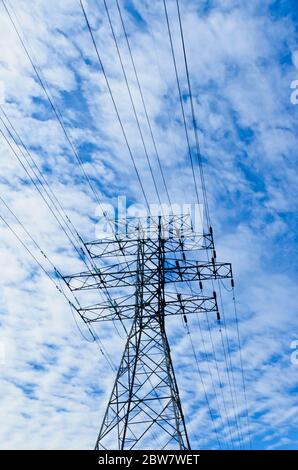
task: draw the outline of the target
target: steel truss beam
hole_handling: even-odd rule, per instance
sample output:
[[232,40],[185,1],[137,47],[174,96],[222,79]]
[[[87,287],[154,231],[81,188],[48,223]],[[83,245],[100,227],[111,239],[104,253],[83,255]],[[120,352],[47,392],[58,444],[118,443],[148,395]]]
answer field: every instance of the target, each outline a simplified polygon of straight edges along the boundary
[[[136,277],[138,270],[133,268],[127,271],[127,264],[114,265],[98,269],[98,272],[84,272],[63,278],[72,291],[80,290],[101,289],[111,288],[130,287],[133,283]],[[202,281],[214,279],[221,279],[232,278],[232,269],[230,263],[225,263],[211,262],[201,263],[197,261],[192,262],[186,261],[176,261],[176,264],[169,263],[164,269],[165,283],[184,282]],[[158,280],[156,266],[145,268],[143,283],[147,285],[158,285]]]
[[[118,301],[108,302],[101,304],[96,304],[89,307],[78,309],[78,310],[87,323],[105,321],[124,320],[133,319],[134,317],[135,304],[126,302],[121,299]],[[164,309],[164,316],[182,315],[199,312],[209,313],[212,312],[218,312],[217,297],[187,296],[183,296],[179,295],[168,296],[168,300],[165,300]],[[155,317],[158,305],[151,295],[143,304],[145,311],[142,318]],[[129,301],[131,301],[131,296],[128,297]]]

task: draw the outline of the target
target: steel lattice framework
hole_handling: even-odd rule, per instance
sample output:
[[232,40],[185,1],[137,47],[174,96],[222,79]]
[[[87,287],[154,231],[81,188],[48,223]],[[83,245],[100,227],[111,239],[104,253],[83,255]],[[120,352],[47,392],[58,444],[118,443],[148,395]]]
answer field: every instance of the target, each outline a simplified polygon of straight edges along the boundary
[[[108,301],[79,309],[80,313],[86,323],[116,320],[131,320],[131,325],[124,351],[96,444],[96,449],[116,448],[121,449],[149,448],[153,439],[157,438],[161,449],[174,449],[189,450],[190,446],[176,380],[165,324],[165,317],[190,314],[196,312],[214,313],[220,319],[215,291],[207,297],[182,293],[178,293],[177,286],[196,281],[202,286],[204,280],[232,278],[231,264],[217,262],[214,247],[212,229],[206,234],[195,234],[189,216],[179,216],[163,217],[159,216],[135,220],[118,224],[112,237],[87,243],[86,247],[94,261],[102,264],[92,271],[64,277],[71,290],[107,289],[112,293],[114,288],[134,288],[132,293],[116,298],[110,297]],[[186,257],[187,252],[195,252],[199,253],[211,251],[210,261],[189,261]],[[123,262],[110,263],[111,257],[125,257]],[[176,286],[176,293],[166,291],[166,285]]]

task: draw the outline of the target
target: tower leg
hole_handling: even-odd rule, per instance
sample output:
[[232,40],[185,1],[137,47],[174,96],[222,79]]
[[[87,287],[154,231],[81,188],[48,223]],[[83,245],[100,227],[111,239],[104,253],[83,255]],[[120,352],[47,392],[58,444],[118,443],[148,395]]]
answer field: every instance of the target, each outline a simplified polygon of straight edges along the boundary
[[166,334],[156,318],[147,318],[143,321],[139,318],[134,321],[129,335],[110,399],[105,414],[96,445],[96,449],[108,449],[118,441],[118,449],[132,449],[136,448],[147,449],[154,448],[155,441],[159,448],[178,449],[190,449],[176,381]]

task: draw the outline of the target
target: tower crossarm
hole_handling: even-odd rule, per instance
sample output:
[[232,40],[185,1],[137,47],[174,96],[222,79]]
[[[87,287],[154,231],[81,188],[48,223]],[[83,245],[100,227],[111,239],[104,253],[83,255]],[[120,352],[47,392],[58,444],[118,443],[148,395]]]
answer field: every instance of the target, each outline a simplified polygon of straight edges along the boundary
[[[116,270],[116,266],[107,267],[90,272],[84,272],[64,277],[64,280],[72,291],[83,290],[112,288],[125,287],[129,287],[135,282],[138,272],[136,269],[129,270],[121,265],[118,265]],[[232,268],[230,263],[209,262],[203,263],[196,261],[177,261],[173,264],[164,267],[164,283],[182,282],[203,281],[214,279],[223,279],[232,278]],[[144,285],[148,284],[153,285],[158,282],[158,270],[154,268],[144,269],[143,277],[142,281]]]
[[[192,296],[172,294],[165,302],[164,309],[164,316],[184,315],[192,313],[203,313],[217,312],[217,306],[216,297]],[[130,303],[131,301],[130,296],[128,302],[106,302],[102,304],[98,304],[88,307],[79,309],[79,312],[87,323],[95,322],[121,320],[125,320],[134,318],[135,312],[135,304]],[[143,318],[147,318],[156,316],[157,305],[156,301],[145,300],[143,304],[144,311]]]
[[[127,238],[121,239],[119,236],[116,241],[115,237],[110,239],[102,239],[87,243],[85,243],[86,248],[92,258],[114,257],[123,256],[136,256],[138,248],[139,238]],[[214,250],[213,238],[212,234],[194,234],[191,236],[177,238],[173,237],[167,238],[164,247],[165,253],[177,253],[190,251],[207,250]],[[157,249],[159,243],[158,238],[150,238],[146,240],[146,249],[148,250]]]

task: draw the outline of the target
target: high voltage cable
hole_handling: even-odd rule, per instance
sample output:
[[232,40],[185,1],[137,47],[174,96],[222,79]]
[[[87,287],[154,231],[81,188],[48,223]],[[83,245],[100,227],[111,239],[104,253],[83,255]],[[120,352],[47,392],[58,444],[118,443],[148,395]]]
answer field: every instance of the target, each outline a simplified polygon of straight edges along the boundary
[[[137,178],[139,182],[144,199],[150,214],[150,206],[148,200],[142,180],[138,169],[136,165],[135,157],[134,157],[128,140],[122,120],[110,85],[109,80],[102,62],[99,52],[89,20],[83,4],[81,0],[80,0],[80,4],[86,23],[96,54],[98,60],[111,98],[118,121],[120,125],[125,142],[128,149],[129,153]],[[123,68],[123,72],[125,76],[127,85],[129,90],[130,90],[129,86],[124,69]],[[156,186],[157,195],[160,202],[159,192]],[[123,65],[121,57],[119,52],[119,58],[122,66]],[[136,113],[135,116],[138,123],[138,118]],[[108,16],[110,19],[108,9],[107,12]],[[116,38],[114,37],[116,45],[117,43]],[[112,23],[110,23],[112,29],[113,31]],[[117,44],[117,51],[119,51]],[[152,175],[153,179],[155,177]]]
[[[70,242],[74,249],[78,254],[80,258],[82,258],[82,254],[77,247],[58,218],[57,215],[48,202],[45,197],[41,190],[38,186],[36,182],[30,174],[23,162],[21,160],[17,153],[8,139],[5,135],[1,128],[0,133],[10,148],[14,155],[17,159],[23,168],[25,172],[40,195],[56,220],[66,236]],[[0,120],[2,119],[0,116]]]
[[[26,245],[21,238],[17,233],[1,214],[0,213],[0,218],[2,221],[15,237],[27,252],[33,259],[40,268],[44,273],[51,281],[57,290],[62,294],[69,304],[73,305],[74,306],[70,300],[69,300],[64,292],[60,287],[53,279],[48,272],[32,252]],[[59,272],[55,267],[55,271],[58,275]],[[43,255],[44,257],[44,251],[40,250]]]
[[[217,371],[218,373],[218,377],[222,394],[222,398],[227,421],[232,447],[233,443],[232,435],[230,430],[231,424],[227,411],[225,404],[224,394],[222,386],[222,381],[221,381],[217,362],[214,344],[213,341],[211,341],[213,353],[216,364]],[[221,409],[219,405],[218,398],[217,393],[216,395],[215,389],[213,375],[211,371],[209,361],[208,364],[208,369],[211,380],[218,409],[220,415]],[[203,345],[205,356],[207,359],[207,352],[205,344],[205,340],[204,340],[201,327],[200,320],[198,312],[196,312],[197,319]],[[192,294],[195,295],[193,287],[189,281],[186,281]],[[206,314],[207,320],[207,324],[210,336],[211,338],[211,333],[209,319],[208,314]],[[222,424],[224,429],[223,421],[222,419]],[[202,294],[204,289],[201,289]]]
[[[148,163],[152,177],[159,202],[161,207],[161,201],[155,178],[152,172],[152,168],[141,128],[136,109],[130,88],[126,72],[124,67],[123,62],[111,18],[107,5],[105,0],[103,0],[105,9],[108,19],[111,31],[119,59],[126,84],[133,109],[135,117],[141,138]],[[118,1],[117,2],[117,6],[121,21],[122,26],[126,39],[127,44],[137,83],[142,102],[151,136],[155,150],[167,195],[170,206],[171,204],[170,197],[162,168],[161,163],[156,144],[148,114],[142,90],[138,75],[132,53],[121,11]],[[175,285],[177,294],[177,286]]]
[[42,88],[59,123],[65,137],[69,144],[73,154],[78,162],[81,170],[85,179],[86,179],[91,190],[98,203],[100,204],[97,192],[84,168],[83,163],[66,129],[61,112],[60,111],[50,95],[46,81],[41,75],[38,70],[32,59],[27,47],[21,36],[17,27],[8,9],[4,0],[1,0],[8,16],[19,39],[29,61]]
[[[58,218],[55,212],[49,204],[40,190],[31,176],[13,148],[10,144],[8,140],[0,129],[0,132],[10,146],[11,149],[33,184],[38,191],[41,196],[58,223],[60,227],[63,231],[71,243],[73,247],[78,254],[80,258],[84,263],[89,271],[91,272],[90,267],[86,261],[86,254],[82,248],[79,250],[65,229],[61,222]],[[57,206],[45,188],[43,183],[40,179],[36,172],[32,167],[28,161],[23,151],[19,147],[14,137],[9,130],[3,121],[3,120],[0,116],[0,119],[9,133],[16,146],[18,147],[30,168],[34,174],[41,186],[46,192],[47,195],[57,211]],[[77,236],[80,244],[81,242],[84,248],[85,246],[81,237],[71,221],[64,211],[59,201],[51,189],[47,182],[44,176],[43,179],[47,185],[53,196],[61,208],[67,219],[73,228]],[[37,166],[34,160],[33,161],[40,175],[43,176]],[[31,155],[26,146],[25,147],[24,147],[27,152],[29,156]],[[91,267],[94,267],[94,263],[90,259]],[[110,294],[106,291],[107,296],[111,300]],[[72,234],[74,236],[71,230],[67,224],[65,224]],[[23,141],[22,143],[23,147],[24,145]],[[89,255],[88,251],[87,255]]]
[[[216,392],[214,382],[213,375],[211,371],[210,364],[208,359],[206,346],[199,318],[198,319],[199,315],[197,311],[197,318],[199,327],[200,335],[202,341],[205,359],[207,363],[208,370],[211,380],[212,388],[218,410],[218,412],[220,419],[222,428],[224,431],[225,424],[224,426],[223,415],[220,404],[219,403],[218,396]],[[197,369],[199,369],[199,363],[196,352],[195,351],[194,344],[191,338],[191,336],[189,333],[189,337],[192,344],[191,343],[192,350],[195,360],[197,364]],[[228,421],[228,429],[229,427],[229,419],[227,414],[226,409],[225,409],[227,421]],[[231,442],[233,446],[233,444],[231,434],[230,436]],[[190,331],[189,325],[187,331]],[[201,377],[201,372],[200,375]]]
[[139,77],[135,62],[132,51],[129,39],[123,17],[120,5],[118,0],[116,0],[117,9],[119,14],[121,23],[123,30],[129,53],[135,76],[141,99],[143,106],[144,111],[150,134],[158,163],[159,168],[165,189],[170,206],[171,203],[167,185],[164,173],[162,166],[160,157],[153,131],[144,97],[144,96]]
[[[116,0],[117,6],[121,21],[124,33],[127,43],[132,63],[140,93],[144,108],[145,113],[150,131],[153,142],[158,160],[160,164],[160,161],[155,141],[153,134],[152,129],[147,111],[140,83],[137,72],[130,45],[127,32],[124,24],[123,17],[120,6],[118,0]],[[210,324],[208,323],[209,330],[214,356],[220,384],[221,384],[221,379],[220,379],[218,366],[216,358],[214,345],[210,329]],[[168,200],[171,205],[170,197],[167,189],[167,185],[164,178],[161,166],[160,166],[160,170],[163,177],[163,181],[166,189]],[[225,400],[223,397],[223,402],[228,423],[228,427],[230,427],[229,419],[226,408],[225,404]],[[211,371],[209,370],[212,382],[214,387],[214,383],[212,377]],[[201,327],[199,323],[200,330],[202,335]],[[209,322],[208,314],[206,316]],[[223,386],[220,385],[221,391]],[[216,393],[215,395],[217,400]],[[198,317],[198,323],[199,319]],[[206,355],[206,349],[205,352]]]
[[[6,6],[4,1],[2,0],[8,15],[18,36],[25,51],[41,85],[44,90],[50,104],[58,120],[69,143],[71,147],[74,154],[78,160],[80,164],[82,163],[68,135],[63,123],[62,117],[60,112],[54,104],[47,89],[47,84],[45,85],[38,70],[34,63],[26,46],[19,33],[15,24],[12,19]],[[144,190],[140,178],[139,179],[144,196],[146,197]],[[90,186],[90,182],[82,166],[82,169]],[[97,200],[100,205],[102,204],[98,198],[97,194],[95,194]],[[90,27],[88,20],[85,12],[85,17],[89,26]],[[147,207],[149,208],[147,197],[146,199]],[[92,38],[94,39],[92,34],[91,27],[90,32]],[[111,92],[108,81],[107,80],[107,84],[110,91]],[[91,188],[94,193],[94,189],[91,185]],[[94,40],[95,48],[97,49],[96,45]],[[113,101],[113,96],[111,93],[111,97]],[[81,5],[83,10],[84,11],[83,5]],[[117,113],[117,107],[116,110]]]
[[179,97],[180,104],[182,115],[187,144],[189,157],[190,158],[191,168],[196,196],[200,208],[200,201],[198,187],[194,168],[194,164],[192,154],[190,141],[188,132],[185,112],[183,103],[182,92],[178,72],[176,59],[175,55],[173,42],[171,30],[168,13],[166,4],[166,0],[163,0],[164,9],[167,27],[171,50],[175,74]]
[[103,0],[104,6],[108,19],[109,24],[112,34],[117,53],[123,74],[132,107],[135,118],[145,154],[149,169],[157,196],[159,204],[161,205],[161,201],[157,185],[156,179],[154,175],[149,155],[146,145],[143,133],[137,113],[136,108],[127,76],[123,62],[120,50],[118,44],[108,8],[105,0]]
[[194,165],[193,161],[191,148],[189,136],[187,127],[186,118],[183,102],[182,96],[182,92],[179,78],[177,65],[174,48],[171,30],[168,13],[166,2],[167,1],[163,0],[164,9],[167,27],[171,50],[174,68],[179,97],[182,114],[187,144],[191,165],[192,172],[196,195],[198,203],[200,205],[200,201],[198,191],[198,187],[194,169]]
[[[10,137],[22,155],[37,181],[45,192],[50,201],[54,207],[54,209],[51,207],[49,202],[43,194],[35,181],[24,164],[6,136],[0,128],[0,133],[10,148],[13,154],[18,161],[46,204],[49,209],[68,239],[80,258],[82,258],[82,253],[78,249],[70,235],[71,234],[74,239],[78,238],[81,244],[82,239],[62,207],[59,201],[50,187],[45,178],[33,160],[34,167],[29,163],[28,159],[18,144],[13,135],[0,116],[0,120],[4,126]],[[70,233],[67,232],[63,224],[66,226]],[[24,147],[29,156],[28,148]],[[64,221],[59,220],[58,215]],[[48,189],[44,188],[46,184]],[[63,212],[63,217],[60,213]],[[62,218],[65,217],[66,221]],[[0,107],[2,109],[1,104]],[[23,141],[22,144],[24,146]]]
[[[192,89],[190,80],[190,76],[185,43],[183,28],[180,10],[179,4],[179,0],[176,0],[176,4],[179,22],[179,27],[184,59],[190,101],[192,118],[192,122],[195,138],[196,147],[201,179],[204,202],[207,220],[210,226],[211,224],[210,217],[207,194],[205,180],[204,176],[200,146],[198,134],[198,130],[196,120],[194,106]],[[232,368],[231,355],[229,354],[231,370],[232,378],[235,385],[234,378],[233,369]],[[226,337],[228,349],[229,352],[229,343],[228,336],[226,331]],[[225,330],[226,330],[225,319],[223,313],[224,326]],[[237,407],[237,396],[235,392],[235,397],[236,405]],[[221,290],[219,284],[220,295],[221,297]],[[240,428],[236,419],[237,427]],[[221,298],[222,308],[223,310],[223,303]],[[235,386],[234,384],[234,392],[235,390]],[[240,435],[242,433],[239,431]]]
[[[74,155],[79,163],[81,169],[83,174],[87,181],[96,199],[102,209],[102,204],[100,200],[97,192],[91,183],[90,179],[86,173],[84,169],[83,164],[70,138],[64,125],[62,116],[59,110],[52,99],[48,90],[48,86],[46,82],[42,77],[34,63],[34,62],[14,22],[4,1],[2,0],[2,2],[15,31],[23,47],[26,54],[37,77],[39,82],[42,87],[54,113],[58,121],[69,144]],[[102,210],[104,217],[107,218],[107,214]],[[7,141],[1,130],[0,131]],[[86,246],[83,244],[84,250]],[[85,258],[83,260],[86,265]],[[90,270],[87,264],[87,269]],[[82,241],[81,236],[80,239]],[[76,247],[76,251],[78,251]]]
[[[226,323],[224,312],[224,305],[222,295],[220,282],[219,285],[219,290],[220,296],[221,308],[223,312],[223,323],[226,333],[226,338],[228,355],[229,361],[232,380],[234,393],[233,393],[232,397],[234,396],[233,400],[239,413],[239,407],[236,390],[235,379],[235,374],[233,374],[233,369],[231,353],[230,342],[228,336],[227,328]],[[241,437],[243,443],[244,442],[243,433],[242,435],[241,425],[240,427],[238,421],[236,418],[236,413],[235,415],[235,419],[238,432]],[[220,332],[222,338],[222,333],[220,330]]]
[[[221,407],[219,404],[218,396],[215,389],[214,380],[213,375],[211,371],[210,364],[208,360],[207,351],[205,342],[201,325],[198,311],[196,315],[200,333],[201,338],[205,357],[208,365],[208,369],[211,380],[213,391],[215,398],[220,417],[221,417],[221,424],[224,431],[225,426],[223,418],[225,412],[225,417],[227,421],[227,425],[229,432],[231,443],[233,447],[233,441],[231,431],[231,423],[228,414],[225,402],[223,391],[223,387],[221,379],[220,379],[218,367],[215,351],[213,343],[212,342],[213,349],[213,353],[218,373],[219,383],[220,389],[222,393],[222,399],[223,403],[224,413],[222,413]],[[209,323],[208,313],[206,315]],[[210,335],[211,333],[209,329]]]
[[[39,79],[41,78],[39,76],[37,70],[34,65],[30,58],[30,55],[29,57],[30,61],[34,69],[37,74]],[[51,99],[50,98],[45,88],[43,87],[51,104],[52,105]],[[60,123],[59,116],[56,114],[58,113],[55,113],[59,121]],[[40,79],[40,81],[42,85],[42,81]],[[23,46],[25,45],[22,42]],[[55,108],[53,108],[54,110],[55,112]]]
[[[222,396],[223,405],[225,410],[231,442],[233,446],[233,441],[231,433],[232,426],[228,414],[226,404],[226,400],[224,394],[222,379],[221,380],[220,374],[216,352],[212,334],[211,329],[209,318],[208,314],[205,314],[210,341],[212,348],[215,361],[216,370]],[[203,287],[201,290],[201,294],[203,295]]]
[[[30,54],[28,49],[25,44],[9,12],[4,1],[4,0],[2,2],[15,31],[29,60],[32,67],[45,94],[54,113],[56,118],[62,129],[68,143],[69,144],[73,154],[79,163],[80,168],[91,189],[94,196],[98,204],[102,209],[102,203],[99,197],[99,194],[91,183],[90,179],[83,168],[83,164],[70,138],[64,125],[62,116],[60,111],[54,101],[51,97],[48,89],[48,85],[45,79],[42,78]],[[106,213],[102,210],[104,216],[110,224],[110,222]]]
[[239,326],[238,315],[236,301],[235,294],[235,290],[234,286],[232,287],[233,293],[234,315],[235,315],[237,334],[238,338],[239,350],[240,362],[242,377],[244,395],[246,410],[246,417],[249,440],[250,449],[252,449],[251,434],[249,418],[248,409],[247,393],[244,372],[243,363],[242,352],[240,335]]
[[[40,262],[22,239],[4,217],[0,213],[0,219],[10,231],[22,246],[52,283],[56,289],[64,298],[67,302],[71,309],[73,309],[82,317],[78,311],[78,309],[69,299],[65,293],[60,283],[59,278],[64,282],[62,275],[42,249],[23,224],[1,196],[0,195],[0,200],[6,208],[12,215],[42,255],[49,263],[58,277],[57,279],[57,283],[55,282],[48,271],[44,267]],[[97,335],[92,330],[90,325],[86,324],[89,331],[93,338],[102,349],[101,351],[110,365],[112,365],[112,369],[115,370],[115,368],[108,355],[106,351],[105,353],[103,347]],[[70,291],[74,298],[77,303],[79,304],[78,300],[73,293]]]
[[221,280],[220,283],[223,287],[227,291],[232,293],[233,304],[236,327],[238,343],[239,357],[240,361],[240,365],[242,380],[244,400],[245,405],[246,423],[248,432],[249,444],[251,450],[252,448],[251,433],[249,420],[247,396],[245,380],[243,363],[242,354],[242,349],[240,335],[238,315],[236,301],[234,282],[233,284],[231,288],[232,289],[227,289],[227,288]]
[[144,188],[143,184],[140,177],[139,171],[136,165],[136,162],[131,149],[119,112],[118,108],[116,103],[107,77],[98,49],[86,12],[83,5],[82,1],[80,0],[80,4],[85,20],[92,42],[103,74],[110,95],[117,117],[119,123],[121,128],[122,133],[126,143],[127,148],[129,152],[130,157],[141,188],[146,205],[150,212],[150,207]]
[[[75,244],[73,242],[68,235],[63,226],[57,217],[48,203],[30,175],[18,157],[17,157],[19,161],[22,165],[27,174],[40,194],[57,221],[60,226],[69,239],[71,243],[90,272],[90,268],[86,262],[85,255],[83,250],[79,251]],[[65,213],[59,201],[54,194],[52,190],[51,193],[55,198],[57,202],[66,216],[67,220],[72,226],[80,242],[85,247],[80,236],[72,223],[69,218]],[[39,178],[27,159],[23,152],[21,152],[29,166],[32,171],[43,188],[45,189],[43,183]],[[51,189],[46,180],[38,168],[34,160],[32,159],[39,173],[50,190]],[[6,128],[13,140],[16,145],[17,145],[16,141],[3,121],[0,116],[0,119],[4,124]],[[56,210],[57,206],[48,193],[47,190],[45,190],[48,197],[49,197]],[[31,155],[24,143],[22,143],[28,155]],[[111,301],[111,297],[107,290],[106,294]],[[2,108],[2,111],[10,123],[11,123]],[[119,335],[116,325],[114,325],[118,333]],[[91,259],[91,263],[93,267],[93,264]],[[3,135],[1,129],[0,131]],[[16,153],[14,152],[14,153],[16,157]],[[70,230],[68,226],[66,227]],[[24,227],[23,225],[24,230],[26,230]]]
[[216,439],[218,443],[220,449],[221,449],[221,445],[219,439],[218,434],[215,423],[213,414],[211,408],[205,385],[203,379],[198,360],[194,345],[188,324],[189,323],[185,322],[185,327],[190,340],[192,350],[195,360],[199,377],[200,378],[204,393],[207,404],[212,421],[214,424],[214,428],[216,436]]
[[[137,72],[130,45],[124,23],[123,19],[118,0],[117,1],[117,6],[121,21],[124,32],[126,39],[132,63],[138,86],[142,101],[147,121],[153,143],[158,160],[161,173],[162,172],[163,180],[169,201],[170,205],[171,204],[169,195],[166,183],[164,177],[159,156],[157,148],[149,118],[143,94]],[[109,21],[109,22],[115,43],[122,68],[127,86],[128,84],[126,75],[120,53],[110,16],[105,0],[103,0]],[[212,381],[215,394],[217,400],[217,397],[214,386],[214,382]],[[132,98],[131,93],[129,92],[131,100]],[[209,370],[210,374],[212,379],[210,368]],[[135,115],[136,114],[135,107],[134,108]]]
[[[180,11],[179,4],[179,0],[176,0],[177,9],[179,22],[179,26],[181,39],[183,50],[183,54],[185,67],[186,71],[190,102],[191,106],[192,122],[195,136],[195,140],[200,173],[204,201],[207,221],[211,226],[210,218],[208,202],[207,194],[204,175],[202,161],[200,146],[197,127],[195,112],[194,108],[193,97],[190,79],[189,69],[187,60],[185,43],[183,30]],[[165,4],[166,0],[163,0]]]
[[[26,145],[7,114],[4,109],[0,103],[0,108],[2,112],[14,133],[20,143],[24,149],[32,164],[36,170],[41,179],[40,184],[47,187],[46,194],[48,190],[49,192],[57,204],[65,219],[71,228],[74,232],[79,241],[82,242],[81,236],[79,234],[77,230],[64,209],[51,187],[43,173],[40,169],[34,158]],[[33,170],[31,166],[28,162],[23,152],[10,131],[9,131],[8,127],[4,124],[6,129],[11,137],[12,137],[14,142],[21,152],[29,166]],[[55,203],[52,204],[56,207]],[[3,124],[3,120],[1,119],[1,120]]]

